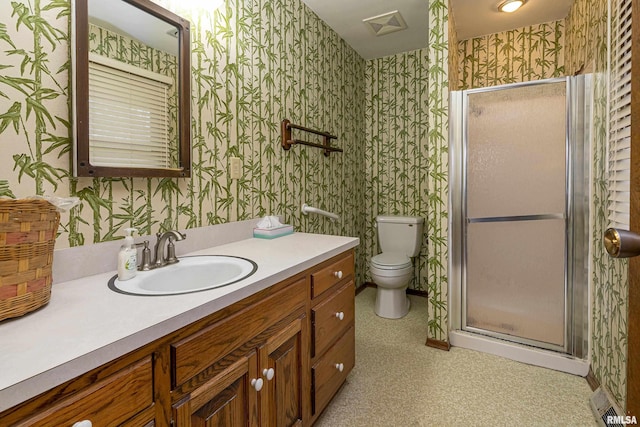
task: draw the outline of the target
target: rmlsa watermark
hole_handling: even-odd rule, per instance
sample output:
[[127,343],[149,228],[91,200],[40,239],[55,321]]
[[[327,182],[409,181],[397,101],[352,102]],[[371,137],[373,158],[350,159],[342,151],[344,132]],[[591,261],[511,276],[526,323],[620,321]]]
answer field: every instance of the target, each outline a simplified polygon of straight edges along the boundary
[[628,425],[637,425],[637,421],[636,416],[612,416],[608,415],[606,418],[606,422],[607,426]]

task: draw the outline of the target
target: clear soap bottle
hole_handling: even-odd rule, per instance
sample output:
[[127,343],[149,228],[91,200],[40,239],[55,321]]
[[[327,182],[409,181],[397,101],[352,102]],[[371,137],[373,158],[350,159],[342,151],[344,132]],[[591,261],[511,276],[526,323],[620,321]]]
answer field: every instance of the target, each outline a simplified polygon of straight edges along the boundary
[[121,247],[118,254],[118,267],[117,265],[118,279],[121,281],[126,281],[136,276],[137,270],[137,250],[132,235],[138,229],[132,228],[126,228],[124,230],[126,234],[123,245]]

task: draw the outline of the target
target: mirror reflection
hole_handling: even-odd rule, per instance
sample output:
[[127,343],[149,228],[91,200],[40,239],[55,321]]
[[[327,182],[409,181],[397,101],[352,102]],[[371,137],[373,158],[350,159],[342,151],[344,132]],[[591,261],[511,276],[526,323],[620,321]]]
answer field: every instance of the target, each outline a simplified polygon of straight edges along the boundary
[[[77,176],[189,176],[189,154],[185,147],[190,151],[189,130],[189,114],[185,115],[183,109],[188,109],[188,71],[188,47],[186,54],[181,51],[186,37],[188,46],[188,23],[180,18],[146,0],[78,0],[76,9],[77,35],[77,120],[81,124],[84,111],[80,106],[86,105],[87,122],[77,126]],[[84,78],[88,86],[86,93],[80,90]],[[86,3],[86,15],[82,11],[81,3]],[[86,54],[82,45],[86,41]]]

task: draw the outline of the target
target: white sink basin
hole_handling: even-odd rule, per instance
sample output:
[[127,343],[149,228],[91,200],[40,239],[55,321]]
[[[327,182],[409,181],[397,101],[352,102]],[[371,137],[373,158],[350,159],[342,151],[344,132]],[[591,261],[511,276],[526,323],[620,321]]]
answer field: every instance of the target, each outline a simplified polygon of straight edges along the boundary
[[217,288],[232,284],[252,275],[257,269],[257,265],[252,261],[238,257],[214,255],[210,256],[191,256],[179,258],[180,262],[148,271],[138,271],[136,277],[125,281],[118,280],[117,275],[110,279],[108,284],[109,288],[117,292],[138,295],[168,295],[189,293]]

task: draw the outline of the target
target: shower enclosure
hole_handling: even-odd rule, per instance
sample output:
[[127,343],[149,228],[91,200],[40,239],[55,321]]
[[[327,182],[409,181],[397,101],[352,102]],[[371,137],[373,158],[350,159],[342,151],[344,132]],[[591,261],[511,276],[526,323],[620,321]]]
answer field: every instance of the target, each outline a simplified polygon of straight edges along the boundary
[[451,98],[450,192],[451,196],[451,276],[452,330],[545,349],[585,359],[588,349],[588,174],[590,102],[584,93],[590,93],[588,75],[453,92]]

